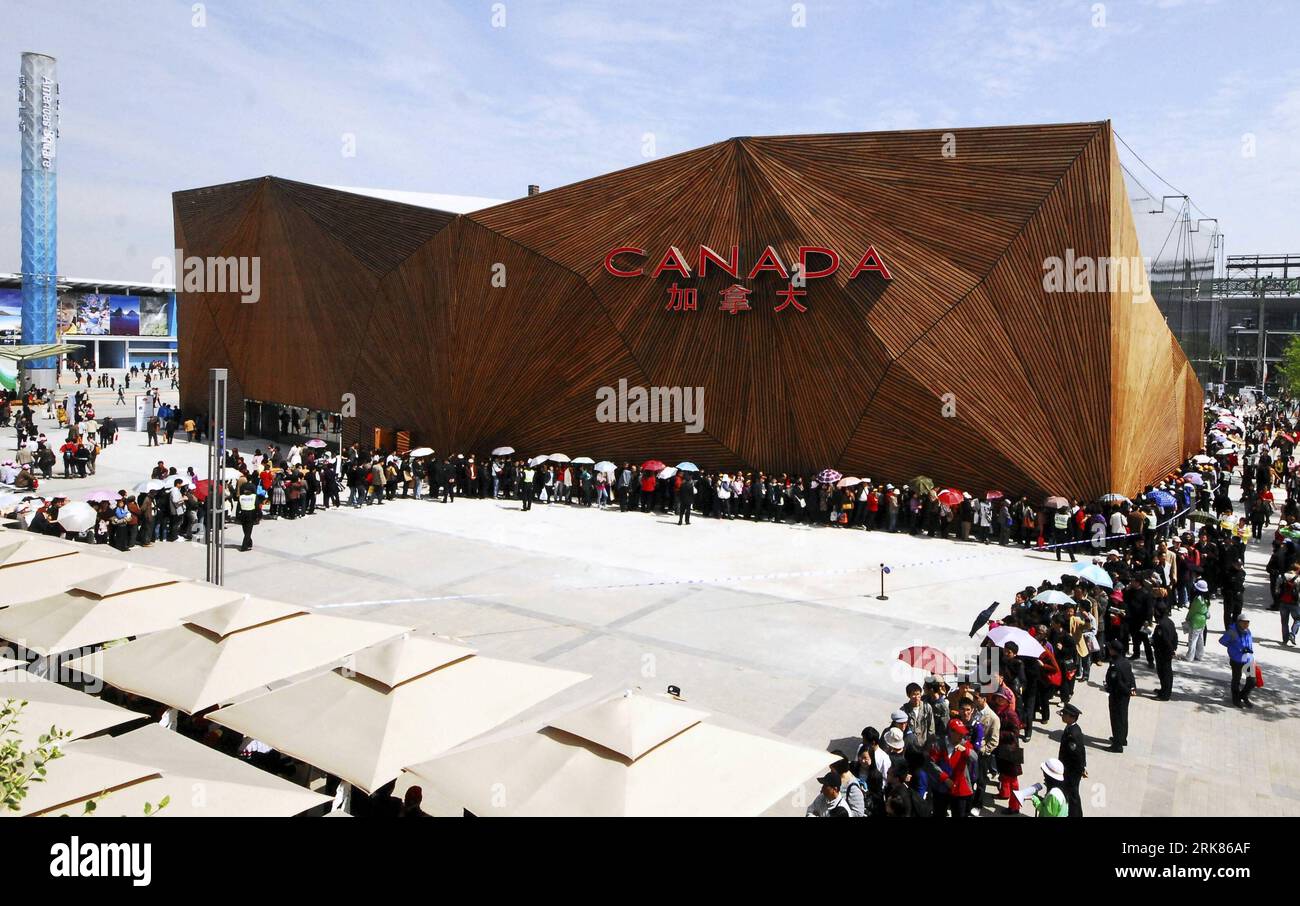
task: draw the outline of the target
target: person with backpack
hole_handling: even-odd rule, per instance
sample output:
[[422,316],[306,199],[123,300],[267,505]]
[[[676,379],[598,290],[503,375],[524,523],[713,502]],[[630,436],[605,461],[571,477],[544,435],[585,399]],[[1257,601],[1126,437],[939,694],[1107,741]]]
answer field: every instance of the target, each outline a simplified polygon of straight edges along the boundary
[[[1248,697],[1256,686],[1255,666],[1253,650],[1253,637],[1250,630],[1250,618],[1243,613],[1238,615],[1234,624],[1220,636],[1219,643],[1227,648],[1231,673],[1231,689],[1232,703],[1235,707],[1254,708]],[[1241,680],[1244,673],[1246,677],[1244,684]]]
[[817,797],[808,805],[805,817],[851,817],[851,812],[847,803],[841,773],[832,768],[827,774],[819,779],[821,787]]

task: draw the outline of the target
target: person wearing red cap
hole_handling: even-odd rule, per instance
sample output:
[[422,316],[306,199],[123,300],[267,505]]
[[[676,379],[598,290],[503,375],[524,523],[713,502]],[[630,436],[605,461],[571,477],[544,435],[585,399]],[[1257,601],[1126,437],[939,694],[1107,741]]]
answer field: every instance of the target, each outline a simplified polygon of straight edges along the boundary
[[936,816],[945,816],[950,810],[953,817],[963,818],[969,816],[973,793],[969,775],[969,765],[973,752],[969,739],[969,728],[962,719],[954,718],[947,723],[948,736],[946,750],[937,744],[931,751],[932,759],[939,771],[940,795],[936,795]]

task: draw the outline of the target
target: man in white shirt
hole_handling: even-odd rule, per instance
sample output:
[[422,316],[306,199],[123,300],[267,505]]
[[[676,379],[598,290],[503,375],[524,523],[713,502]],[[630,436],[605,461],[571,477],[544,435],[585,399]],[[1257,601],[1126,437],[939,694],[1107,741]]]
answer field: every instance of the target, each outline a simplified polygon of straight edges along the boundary
[[1111,515],[1109,521],[1109,530],[1112,538],[1126,534],[1127,523],[1124,515],[1120,509],[1116,509]]

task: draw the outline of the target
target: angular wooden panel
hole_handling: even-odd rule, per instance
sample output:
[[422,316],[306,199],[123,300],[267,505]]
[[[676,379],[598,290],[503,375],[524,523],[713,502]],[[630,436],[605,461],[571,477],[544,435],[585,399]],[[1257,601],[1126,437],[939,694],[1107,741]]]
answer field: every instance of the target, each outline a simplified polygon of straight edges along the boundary
[[[216,295],[184,300],[181,317],[185,404],[200,408],[203,369],[225,364],[252,397],[337,410],[340,391],[357,395],[359,435],[371,426],[402,427],[439,452],[480,452],[506,442],[526,452],[693,459],[707,468],[807,473],[828,466],[897,482],[923,471],[942,483],[1023,493],[1132,493],[1199,445],[1200,388],[1156,309],[1113,290],[1048,293],[1043,286],[1044,263],[1052,257],[1140,255],[1108,122],[961,130],[908,132],[736,138],[458,217],[273,178],[176,193],[177,242],[194,254],[259,254],[263,261],[264,300],[253,307]],[[725,253],[736,244],[746,271],[768,244],[791,265],[801,244],[835,247],[844,259],[834,277],[809,281],[804,312],[774,310],[779,278],[733,279],[715,268],[706,275],[617,278],[603,269],[604,254],[619,244],[645,248],[648,271],[670,245],[692,258],[701,243]],[[597,391],[622,379],[631,385],[705,388],[704,431],[689,435],[676,423],[601,424],[595,417]],[[886,257],[894,279],[847,273],[869,245]],[[717,310],[723,289],[738,282],[752,289],[752,310],[734,315]],[[698,311],[664,311],[672,283],[698,291]],[[946,393],[954,394],[956,416],[943,417]]]

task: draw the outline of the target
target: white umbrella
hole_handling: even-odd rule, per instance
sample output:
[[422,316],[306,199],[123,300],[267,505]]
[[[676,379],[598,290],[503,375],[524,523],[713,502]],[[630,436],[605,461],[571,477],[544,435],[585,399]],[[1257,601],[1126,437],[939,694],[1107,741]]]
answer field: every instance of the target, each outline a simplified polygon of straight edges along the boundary
[[237,481],[244,477],[242,473],[236,469],[227,467],[222,470],[220,481]]
[[1045,650],[1041,644],[1024,630],[1019,628],[1003,625],[989,631],[988,636],[999,648],[1005,647],[1008,642],[1013,642],[1018,646],[1018,655],[1034,658],[1040,657]]
[[569,463],[571,460],[567,455],[560,453],[549,455],[549,459],[557,463]]
[[604,460],[595,464],[594,469],[596,472],[607,473],[613,473],[617,471],[617,466],[612,462]]
[[492,456],[507,456],[512,454],[515,452],[515,448],[508,446],[501,446],[493,449],[491,453]]
[[56,521],[62,529],[76,533],[83,532],[94,526],[97,518],[97,511],[86,502],[73,502],[64,505],[59,509]]
[[1070,596],[1059,590],[1049,590],[1037,594],[1033,599],[1034,601],[1056,605],[1062,605],[1068,603],[1072,600]]
[[358,653],[340,668],[212,712],[208,718],[340,778],[369,793],[397,778],[405,765],[431,758],[496,727],[555,694],[588,678],[586,674],[478,656],[474,649],[441,638],[413,637],[393,640]]
[[434,450],[428,447],[419,447],[409,452],[410,458],[421,458],[433,454]]
[[592,458],[583,456],[575,458],[571,461],[574,464],[579,465],[584,464],[591,465],[595,462]]
[[666,466],[657,473],[657,477],[661,479],[666,479],[674,477],[677,473],[678,470],[674,467],[668,467]]
[[[538,732],[468,746],[407,769],[426,792],[425,804],[434,798],[481,816],[758,816],[809,778],[825,771],[832,756],[823,751],[706,722],[709,714],[656,697],[630,694],[565,713]],[[744,782],[736,782],[736,764],[744,763]]]
[[547,461],[548,457],[549,456],[542,455],[532,457],[528,460],[528,464],[535,467],[536,466]]
[[1193,462],[1205,464],[1211,464],[1215,462],[1214,457],[1203,454],[1199,454],[1193,457]]
[[1236,448],[1229,446],[1218,449],[1215,454],[1222,455],[1228,455],[1234,452]]
[[166,482],[156,479],[150,479],[139,483],[134,487],[133,492],[137,494],[153,492],[167,487]]

